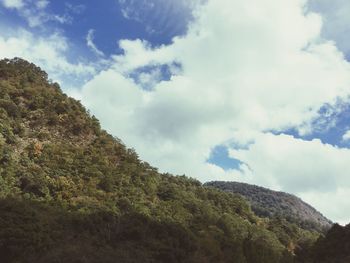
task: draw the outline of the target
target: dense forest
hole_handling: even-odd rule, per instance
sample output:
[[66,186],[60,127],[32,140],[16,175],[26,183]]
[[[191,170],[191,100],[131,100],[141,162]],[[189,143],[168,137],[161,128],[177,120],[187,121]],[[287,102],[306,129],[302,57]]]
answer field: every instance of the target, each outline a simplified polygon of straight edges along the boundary
[[[239,195],[203,186],[200,182],[190,178],[159,173],[157,169],[140,160],[134,150],[128,148],[119,140],[101,129],[98,121],[77,101],[63,94],[58,84],[50,82],[46,73],[36,66],[19,58],[0,61],[0,262],[148,262],[212,262],[263,263],[284,262],[332,262],[323,260],[332,257],[324,249],[334,245],[334,226],[325,237],[318,231],[304,228],[283,218],[261,218],[254,214],[246,200]],[[318,248],[329,256],[322,254],[322,259],[316,258]],[[348,240],[348,236],[344,234],[344,239]]]
[[335,223],[332,228],[328,231],[325,237],[321,236],[314,245],[310,251],[307,252],[310,254],[304,257],[305,262],[313,262],[336,263],[345,263],[350,262],[350,225],[343,227]]
[[289,223],[295,223],[305,229],[314,230],[321,232],[327,231],[331,227],[332,222],[326,218],[314,208],[297,197],[287,193],[275,191],[261,187],[244,183],[234,182],[223,182],[215,181],[204,184],[205,186],[209,186],[228,192],[230,192],[242,195],[249,203],[253,211],[257,216],[262,217],[274,218],[278,217],[286,219]]

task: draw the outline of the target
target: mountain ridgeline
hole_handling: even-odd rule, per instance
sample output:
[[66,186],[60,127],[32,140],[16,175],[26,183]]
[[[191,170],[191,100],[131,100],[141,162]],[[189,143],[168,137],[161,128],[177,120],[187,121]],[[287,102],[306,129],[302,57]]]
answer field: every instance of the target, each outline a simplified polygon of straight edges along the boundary
[[327,246],[327,239],[317,229],[306,229],[297,223],[291,223],[282,217],[262,218],[256,215],[242,196],[203,186],[200,182],[190,178],[159,173],[157,169],[140,160],[135,151],[126,147],[121,141],[102,130],[98,121],[77,101],[63,94],[58,84],[50,82],[46,73],[33,64],[19,58],[0,60],[0,263],[43,262],[79,262],[83,263],[112,262],[186,262],[190,263],[223,262],[246,263],[330,262],[316,259],[318,247]]
[[215,181],[204,184],[206,186],[213,187],[224,191],[239,194],[245,198],[249,202],[254,213],[259,217],[278,218],[283,218],[290,222],[298,225],[305,229],[314,230],[323,232],[328,230],[332,226],[332,222],[311,206],[295,196],[287,193],[276,191],[257,186],[244,183],[234,182],[225,182]]

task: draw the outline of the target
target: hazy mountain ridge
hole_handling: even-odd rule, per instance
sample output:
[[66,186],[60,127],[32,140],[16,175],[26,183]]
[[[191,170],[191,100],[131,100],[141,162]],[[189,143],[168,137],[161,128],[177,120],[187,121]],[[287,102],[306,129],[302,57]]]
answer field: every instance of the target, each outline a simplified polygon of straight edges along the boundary
[[275,191],[259,186],[236,182],[225,182],[216,181],[212,182],[209,182],[204,185],[214,187],[221,190],[242,195],[249,202],[254,213],[260,217],[269,217],[267,218],[281,217],[292,223],[295,223],[306,229],[314,229],[320,231],[328,230],[332,226],[332,222],[311,206],[298,197],[294,195],[279,191]]
[[118,140],[101,129],[98,120],[89,114],[79,102],[63,94],[58,85],[49,81],[47,74],[33,64],[21,59],[0,60],[0,262],[87,262],[144,262],[231,262],[244,263],[305,262],[306,254],[314,262],[309,254],[310,249],[320,234],[315,231],[308,231],[288,222],[282,218],[264,219],[257,217],[251,210],[249,205],[241,196],[206,187],[194,179],[158,173],[157,169],[140,160],[134,150],[129,149]]

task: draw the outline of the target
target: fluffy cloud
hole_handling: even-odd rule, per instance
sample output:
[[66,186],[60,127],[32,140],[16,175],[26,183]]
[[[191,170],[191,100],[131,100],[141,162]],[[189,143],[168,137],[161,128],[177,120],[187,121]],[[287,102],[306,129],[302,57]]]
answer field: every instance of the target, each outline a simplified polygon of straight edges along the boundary
[[[349,158],[348,150],[341,149],[315,141],[307,142],[283,135],[279,136],[264,132],[271,130],[298,129],[300,133],[313,132],[312,121],[319,116],[319,110],[324,104],[335,105],[339,99],[346,100],[350,94],[350,66],[333,42],[324,40],[321,36],[322,20],[319,15],[305,11],[305,1],[253,0],[246,1],[211,0],[194,11],[195,19],[185,36],[174,38],[172,44],[155,48],[141,40],[124,40],[119,43],[125,54],[113,57],[114,66],[98,75],[83,87],[81,97],[84,103],[101,119],[103,126],[123,140],[129,146],[134,147],[143,159],[165,171],[192,176],[204,181],[211,180],[240,180],[301,194],[339,192],[339,185],[350,185],[345,173],[347,166],[344,160]],[[139,67],[156,66],[173,63],[181,65],[181,73],[171,77],[169,81],[159,81],[151,91],[146,91],[129,77]],[[242,144],[253,143],[246,151],[230,149],[232,154],[245,163],[240,170],[225,170],[206,162],[212,149],[218,144]],[[324,210],[331,219],[340,219],[339,214],[329,210]],[[321,208],[320,202],[310,197],[311,203]]]
[[67,54],[70,47],[66,39],[61,35],[57,33],[53,33],[52,35],[39,37],[25,30],[20,29],[16,31],[12,30],[4,30],[2,34],[0,34],[0,58],[7,58],[20,57],[37,64],[48,72],[51,78],[62,83],[72,83],[69,80],[76,78],[88,78],[96,73],[95,65],[80,63],[72,63],[68,61]]
[[334,192],[340,186],[350,188],[350,181],[348,178],[348,160],[350,157],[350,149],[342,149],[323,143],[317,139],[310,141],[306,141],[294,138],[288,135],[274,135],[270,133],[256,135],[254,142],[245,149],[230,149],[230,156],[241,160],[250,169],[249,173],[242,175],[247,182],[256,182],[260,184],[267,184],[278,190],[282,189],[295,193],[300,193],[316,191],[325,192]]
[[350,130],[348,131],[344,134],[342,138],[344,142],[345,141],[349,141],[350,139]]

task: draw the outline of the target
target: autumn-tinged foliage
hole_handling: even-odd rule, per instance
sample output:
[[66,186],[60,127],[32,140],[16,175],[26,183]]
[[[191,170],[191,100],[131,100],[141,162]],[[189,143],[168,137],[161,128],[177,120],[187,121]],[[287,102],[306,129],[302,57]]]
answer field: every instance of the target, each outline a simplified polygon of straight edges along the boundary
[[247,202],[240,196],[204,187],[197,181],[186,177],[158,173],[157,169],[139,160],[137,154],[100,128],[98,120],[89,114],[79,102],[64,95],[56,83],[49,83],[47,74],[34,65],[20,59],[0,60],[0,261],[5,262],[199,262],[232,262],[253,263],[294,262],[294,251],[304,251],[304,244],[312,244],[319,234],[304,230],[284,220],[274,221],[257,217],[251,210]]

